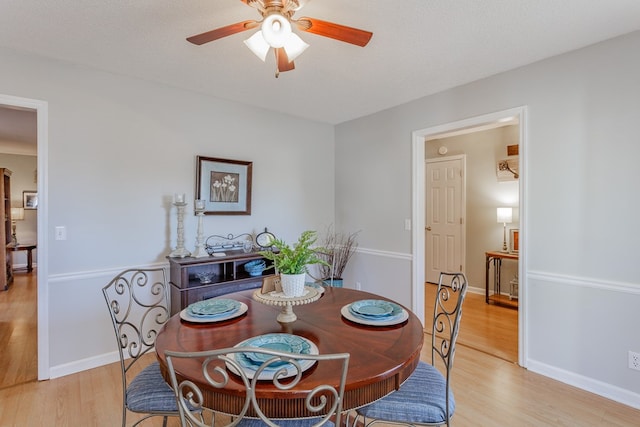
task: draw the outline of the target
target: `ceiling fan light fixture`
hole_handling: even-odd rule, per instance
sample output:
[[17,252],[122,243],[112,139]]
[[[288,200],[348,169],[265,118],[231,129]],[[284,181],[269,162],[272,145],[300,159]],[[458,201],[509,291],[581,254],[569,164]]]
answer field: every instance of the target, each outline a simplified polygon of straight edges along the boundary
[[265,40],[263,36],[262,31],[258,31],[248,39],[244,40],[245,45],[259,58],[264,62],[266,61],[266,56],[270,48],[270,46]]
[[278,13],[273,13],[265,18],[262,24],[261,28],[264,39],[271,47],[278,48],[283,47],[292,33],[291,25],[288,19]]
[[295,33],[291,33],[289,37],[283,47],[288,57],[289,61],[293,61],[310,46],[305,42]]
[[290,71],[295,68],[294,60],[310,46],[293,32],[292,27],[295,23],[296,30],[310,33],[358,46],[363,47],[367,45],[373,35],[371,32],[309,17],[294,18],[294,14],[310,0],[242,0],[246,5],[254,8],[261,15],[261,20],[246,20],[238,22],[188,37],[187,41],[196,45],[200,45],[239,33],[260,28],[258,31],[244,41],[245,45],[259,58],[265,63],[269,51],[273,47],[276,63],[276,78],[280,72]]

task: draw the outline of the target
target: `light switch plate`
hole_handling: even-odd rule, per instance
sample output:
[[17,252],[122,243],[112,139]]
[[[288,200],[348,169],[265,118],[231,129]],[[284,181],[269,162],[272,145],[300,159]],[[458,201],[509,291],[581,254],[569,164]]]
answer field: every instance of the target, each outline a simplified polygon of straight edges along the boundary
[[67,238],[67,231],[65,226],[56,226],[55,229],[55,240],[66,240]]

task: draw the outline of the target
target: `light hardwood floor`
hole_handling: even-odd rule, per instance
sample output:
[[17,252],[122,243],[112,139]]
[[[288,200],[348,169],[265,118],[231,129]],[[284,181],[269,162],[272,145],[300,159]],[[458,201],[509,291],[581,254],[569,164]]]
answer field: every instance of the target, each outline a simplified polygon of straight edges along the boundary
[[37,309],[36,294],[37,290],[36,269],[30,273],[22,272],[14,272],[14,281],[7,291],[0,292],[0,364],[3,368],[0,372],[0,389],[6,387],[30,381],[37,380]]
[[[640,411],[527,371],[512,363],[465,346],[459,346],[456,356],[456,364],[453,375],[453,387],[457,403],[457,410],[452,422],[452,426],[598,426],[637,427],[640,422]],[[120,380],[117,363],[49,381],[27,383],[0,390],[0,426],[118,426],[120,422]],[[149,426],[162,426],[160,418],[142,424]],[[169,422],[169,426],[177,426],[178,422],[174,419]]]
[[[457,409],[451,425],[459,427],[474,426],[507,426],[511,427],[530,426],[599,426],[636,427],[640,425],[640,411],[533,373],[521,368],[506,357],[493,357],[486,350],[479,351],[459,341],[453,374],[453,389],[456,396]],[[117,363],[105,366],[60,378],[41,382],[32,381],[0,390],[0,426],[102,426],[120,426],[120,375]],[[478,296],[478,302],[484,304],[484,299],[477,295],[469,294],[464,309],[460,338],[471,333],[475,311],[483,308],[482,304],[473,304]],[[500,323],[502,317],[513,317],[514,311],[494,310],[494,323]],[[142,426],[162,426],[161,418],[145,422]],[[178,426],[177,419],[171,419],[168,426]],[[423,351],[423,359],[427,361],[427,347]],[[137,417],[133,416],[129,420],[131,425]],[[430,336],[425,335],[426,343]]]
[[[515,363],[518,361],[518,310],[511,308],[490,304],[486,304],[484,295],[467,292],[463,308],[460,331],[457,343]],[[425,313],[433,313],[435,293],[438,285],[425,283]],[[430,331],[431,325],[429,315],[426,315],[425,324],[426,331]]]

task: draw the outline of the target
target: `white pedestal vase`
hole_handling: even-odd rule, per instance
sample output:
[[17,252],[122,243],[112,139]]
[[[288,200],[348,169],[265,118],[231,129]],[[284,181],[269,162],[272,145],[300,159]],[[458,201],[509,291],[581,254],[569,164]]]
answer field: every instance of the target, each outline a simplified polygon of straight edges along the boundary
[[298,297],[304,294],[305,285],[306,273],[298,274],[286,274],[280,273],[282,290],[285,296],[290,297]]

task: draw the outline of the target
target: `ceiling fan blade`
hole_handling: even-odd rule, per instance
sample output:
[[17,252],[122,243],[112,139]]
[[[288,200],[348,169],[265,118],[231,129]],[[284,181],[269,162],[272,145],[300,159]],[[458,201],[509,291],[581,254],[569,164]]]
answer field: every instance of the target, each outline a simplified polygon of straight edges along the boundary
[[293,70],[295,67],[294,62],[289,60],[284,48],[276,48],[274,50],[277,64],[277,68],[279,72],[284,72]]
[[358,29],[337,24],[330,22],[307,17],[303,17],[295,21],[297,28],[303,31],[331,38],[363,47],[367,45],[374,33],[367,31]]
[[192,36],[187,38],[187,41],[197,45],[200,45],[241,32],[254,28],[258,26],[258,22],[254,20],[247,20],[212,30],[207,32]]

